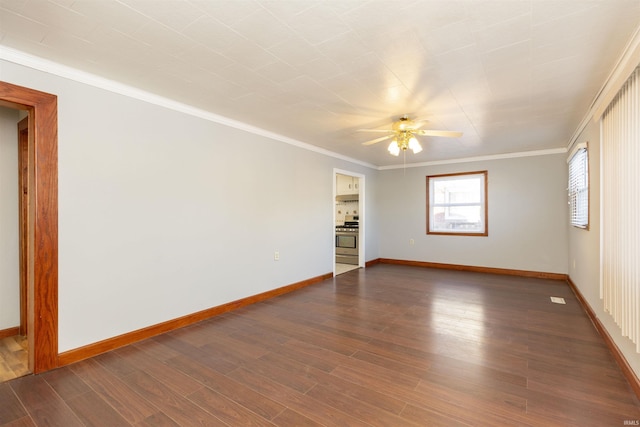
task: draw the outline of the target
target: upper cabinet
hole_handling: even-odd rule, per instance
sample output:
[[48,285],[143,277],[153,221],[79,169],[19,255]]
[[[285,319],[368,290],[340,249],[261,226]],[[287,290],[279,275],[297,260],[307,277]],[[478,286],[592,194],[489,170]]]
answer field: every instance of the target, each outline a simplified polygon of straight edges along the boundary
[[336,174],[336,195],[344,195],[359,194],[359,178],[340,174]]

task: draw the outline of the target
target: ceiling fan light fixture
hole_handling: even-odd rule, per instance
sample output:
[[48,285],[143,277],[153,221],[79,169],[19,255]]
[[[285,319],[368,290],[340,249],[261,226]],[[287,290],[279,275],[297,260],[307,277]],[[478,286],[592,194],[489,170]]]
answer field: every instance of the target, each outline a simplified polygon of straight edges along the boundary
[[408,147],[412,150],[415,155],[423,150],[421,146],[415,137],[412,136],[409,140],[409,142]]
[[372,145],[389,139],[392,141],[388,147],[389,153],[394,156],[398,156],[401,151],[404,153],[410,148],[414,154],[422,153],[423,149],[416,136],[428,136],[456,138],[462,136],[462,132],[442,130],[427,130],[421,129],[424,120],[417,123],[412,120],[405,114],[397,121],[392,124],[390,129],[359,129],[359,131],[370,132],[377,132],[386,133],[386,135],[369,141],[363,142],[362,145]]
[[400,148],[398,145],[397,141],[394,139],[390,144],[388,147],[388,149],[389,153],[395,156],[398,156],[400,152]]

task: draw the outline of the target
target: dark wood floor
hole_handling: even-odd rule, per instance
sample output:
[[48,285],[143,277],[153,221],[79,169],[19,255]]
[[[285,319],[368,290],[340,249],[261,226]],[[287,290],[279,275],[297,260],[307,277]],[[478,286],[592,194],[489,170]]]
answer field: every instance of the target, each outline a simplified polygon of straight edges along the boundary
[[[640,405],[606,347],[566,284],[555,281],[389,265],[381,265],[353,271],[324,282],[69,366],[37,376],[30,375],[0,385],[0,425],[25,426],[177,426],[204,425],[225,426],[467,426],[619,426],[640,421]],[[549,296],[565,297],[566,305],[551,304]]]

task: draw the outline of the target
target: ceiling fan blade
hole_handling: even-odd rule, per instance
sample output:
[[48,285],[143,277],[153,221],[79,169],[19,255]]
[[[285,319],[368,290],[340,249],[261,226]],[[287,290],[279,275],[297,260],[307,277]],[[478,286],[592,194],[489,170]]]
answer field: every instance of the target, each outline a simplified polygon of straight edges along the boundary
[[413,129],[417,130],[419,129],[429,122],[428,120],[415,120],[414,123]]
[[356,131],[361,132],[384,132],[388,133],[391,132],[395,132],[391,129],[359,129]]
[[428,136],[449,137],[458,137],[462,136],[463,132],[453,131],[431,130],[417,130],[413,132],[418,135]]
[[372,145],[390,138],[392,137],[392,135],[388,135],[383,137],[382,137],[369,141],[362,143],[362,145]]

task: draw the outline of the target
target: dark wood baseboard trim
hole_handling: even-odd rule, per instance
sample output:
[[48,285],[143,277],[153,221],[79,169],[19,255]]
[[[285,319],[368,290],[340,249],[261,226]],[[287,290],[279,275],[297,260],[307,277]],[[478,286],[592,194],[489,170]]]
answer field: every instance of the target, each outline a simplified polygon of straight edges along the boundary
[[380,262],[380,258],[378,258],[373,260],[367,261],[365,263],[365,268],[374,266],[374,265],[382,263]]
[[190,325],[242,307],[269,299],[283,294],[288,293],[333,277],[333,273],[328,273],[323,275],[241,299],[178,318],[137,330],[59,354],[59,366],[65,366],[109,351],[127,345],[164,333]]
[[624,356],[604,326],[600,321],[591,307],[570,277],[568,275],[566,280],[568,284],[590,319],[596,329],[602,337],[625,377],[638,398],[640,399],[640,380],[633,370]]
[[403,260],[383,258],[379,258],[368,262],[367,265],[374,265],[378,263],[391,264],[442,269],[484,273],[536,278],[566,281],[568,276],[566,274],[521,270],[497,268],[489,267],[471,266],[454,264],[438,263],[418,261]]
[[0,339],[1,339],[14,336],[19,335],[19,329],[21,329],[18,326],[14,327],[1,330],[0,331]]

